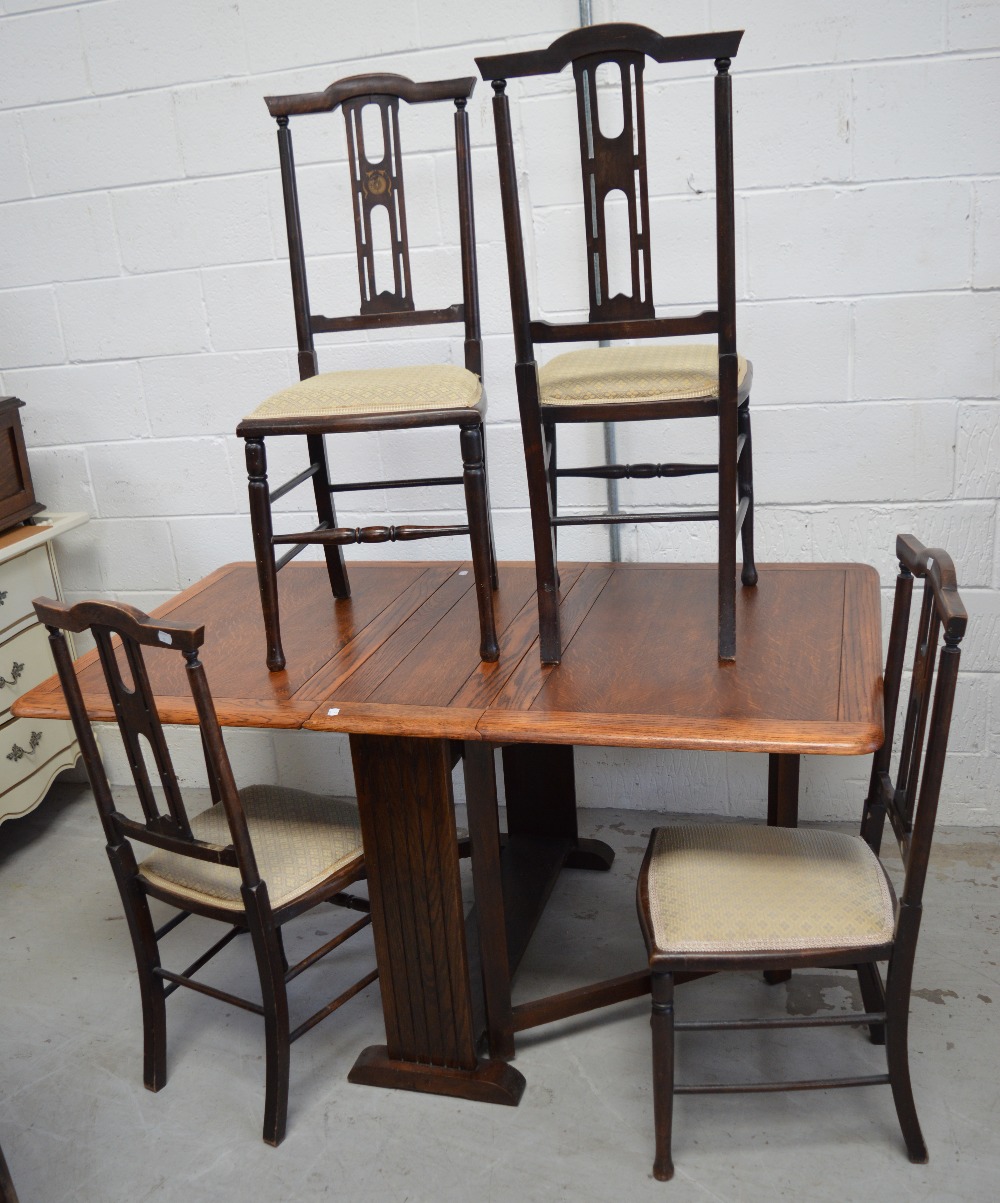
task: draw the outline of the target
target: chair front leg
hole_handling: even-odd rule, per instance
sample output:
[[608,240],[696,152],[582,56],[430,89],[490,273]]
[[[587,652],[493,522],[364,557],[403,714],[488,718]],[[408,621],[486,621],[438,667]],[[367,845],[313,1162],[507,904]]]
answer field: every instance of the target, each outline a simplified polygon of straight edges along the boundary
[[747,499],[747,507],[741,529],[743,563],[741,577],[742,585],[753,586],[757,584],[758,577],[754,554],[754,507],[751,424],[749,405],[749,397],[738,410],[738,433],[745,436],[745,444],[738,463],[738,492],[739,500]]
[[246,438],[245,443],[251,525],[266,643],[266,661],[268,669],[273,672],[283,670],[286,662],[281,643],[276,563],[274,552],[271,507],[264,442],[263,438]]
[[492,662],[500,658],[494,617],[489,511],[483,441],[481,425],[462,426],[460,435],[463,464],[463,475],[481,635],[480,656],[483,661]]
[[652,972],[652,1011],[651,1018],[653,1073],[653,1100],[656,1150],[653,1171],[654,1177],[661,1181],[671,1180],[674,1173],[671,1148],[674,1089],[674,979],[672,973],[657,972]]

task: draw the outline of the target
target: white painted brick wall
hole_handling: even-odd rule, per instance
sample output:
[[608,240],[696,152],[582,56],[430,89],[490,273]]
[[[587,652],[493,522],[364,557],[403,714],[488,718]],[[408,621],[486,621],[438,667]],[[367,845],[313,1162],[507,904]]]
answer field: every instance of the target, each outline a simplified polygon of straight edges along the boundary
[[[54,508],[86,508],[94,520],[59,544],[60,570],[70,599],[100,593],[150,608],[227,560],[251,554],[242,446],[231,433],[243,413],[297,376],[274,128],[263,95],[322,88],[335,78],[365,70],[398,71],[418,79],[475,73],[473,54],[546,44],[577,21],[576,2],[448,5],[389,0],[370,13],[342,0],[0,0],[0,389],[20,395],[38,495]],[[678,10],[655,0],[594,0],[594,19],[636,21],[674,33],[746,27],[734,74],[740,342],[754,360],[758,545],[761,559],[861,559],[878,565],[889,604],[894,533],[907,529],[954,552],[972,616],[944,812],[949,821],[1000,823],[1000,154],[990,100],[1000,88],[1000,0],[829,0],[698,0]],[[712,300],[712,167],[705,83],[691,64],[652,73],[648,97],[656,300],[671,311]],[[511,85],[535,296],[547,314],[580,314],[585,304],[575,122],[566,81],[528,80]],[[481,84],[470,104],[495,526],[501,556],[531,556],[489,89]],[[762,813],[766,776],[764,758],[604,750],[577,754],[581,796],[588,803]],[[427,109],[403,114],[415,287],[421,304],[451,301],[458,288],[450,117]],[[329,314],[357,308],[342,125],[300,125],[296,143],[315,302]],[[352,783],[346,739],[239,731],[229,738],[239,776],[350,792]],[[418,457],[430,472],[453,470],[455,439],[435,433],[345,437],[334,450],[354,471],[401,473]],[[461,360],[460,342],[421,330],[324,341],[322,366]],[[868,761],[816,757],[803,767],[803,813],[845,817],[855,812]],[[629,558],[713,557],[713,532],[675,526],[622,529]],[[689,422],[661,432],[621,428],[622,453],[650,459],[649,440],[696,457],[711,447],[711,424]],[[626,483],[629,504],[698,504],[706,482]],[[461,496],[415,490],[391,499],[407,514],[457,519]],[[605,557],[605,534],[598,529],[563,532],[565,555]],[[565,430],[564,458],[600,455],[598,429]],[[344,513],[345,521],[385,520],[395,512],[378,492]],[[275,476],[301,466],[301,451],[288,439],[269,450]],[[601,486],[577,481],[563,490],[570,507],[598,504]],[[192,732],[176,732],[183,776],[199,780]],[[292,496],[278,505],[280,527],[303,521]],[[462,539],[437,545],[440,555],[468,557]],[[113,778],[127,773],[121,758],[109,757]]]

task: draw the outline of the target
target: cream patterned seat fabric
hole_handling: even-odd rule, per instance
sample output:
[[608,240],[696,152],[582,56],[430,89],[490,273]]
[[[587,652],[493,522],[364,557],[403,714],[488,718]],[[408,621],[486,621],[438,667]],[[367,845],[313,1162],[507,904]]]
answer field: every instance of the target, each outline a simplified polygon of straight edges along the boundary
[[322,373],[302,381],[271,396],[249,415],[247,421],[274,419],[311,419],[334,418],[352,415],[402,413],[446,409],[471,409],[479,407],[483,396],[482,382],[475,374],[458,365],[446,364],[395,368],[380,368]]
[[[266,883],[272,908],[276,910],[347,866],[362,854],[362,845],[358,813],[355,804],[283,787],[252,785],[239,791],[261,879]],[[139,865],[140,874],[149,884],[169,890],[180,897],[242,912],[240,870],[157,850]],[[224,845],[231,843],[224,807],[218,804],[190,819],[191,830],[198,839]]]
[[[558,355],[538,370],[541,406],[620,403],[663,400],[718,399],[718,350],[713,344],[666,345],[621,346],[583,349]],[[749,363],[741,355],[738,360],[738,385],[742,388]]]
[[822,830],[801,830],[742,824],[700,824],[659,828],[654,831],[648,878],[649,906],[656,949],[659,954],[742,953],[876,946],[890,942],[894,928],[894,897],[880,861],[860,837]]

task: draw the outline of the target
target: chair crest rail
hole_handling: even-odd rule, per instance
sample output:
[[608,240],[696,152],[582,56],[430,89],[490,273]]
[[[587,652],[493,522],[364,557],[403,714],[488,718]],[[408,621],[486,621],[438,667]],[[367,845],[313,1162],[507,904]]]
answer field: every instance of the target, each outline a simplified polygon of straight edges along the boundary
[[497,80],[558,72],[578,58],[610,50],[644,54],[660,63],[692,61],[736,57],[744,30],[671,37],[659,35],[649,28],[635,24],[620,23],[600,26],[600,34],[592,33],[589,28],[576,29],[564,35],[544,49],[491,56],[478,56],[475,60],[484,79]]
[[462,77],[448,80],[420,83],[402,75],[391,73],[369,73],[346,78],[335,82],[320,92],[264,97],[265,102],[271,117],[289,116],[329,112],[345,102],[353,99],[378,95],[391,95],[410,103],[421,103],[451,99],[457,100],[470,98],[477,83],[475,77]]

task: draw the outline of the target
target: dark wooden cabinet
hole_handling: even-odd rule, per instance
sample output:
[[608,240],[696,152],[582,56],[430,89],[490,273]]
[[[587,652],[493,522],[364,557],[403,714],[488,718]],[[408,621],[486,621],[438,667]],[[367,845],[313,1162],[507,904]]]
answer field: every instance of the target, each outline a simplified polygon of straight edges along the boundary
[[7,530],[44,509],[41,503],[36,502],[25,447],[19,412],[24,402],[14,396],[0,397],[0,532]]

